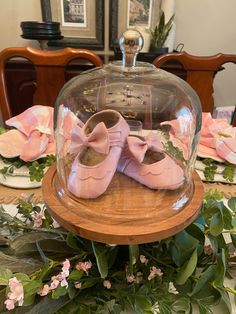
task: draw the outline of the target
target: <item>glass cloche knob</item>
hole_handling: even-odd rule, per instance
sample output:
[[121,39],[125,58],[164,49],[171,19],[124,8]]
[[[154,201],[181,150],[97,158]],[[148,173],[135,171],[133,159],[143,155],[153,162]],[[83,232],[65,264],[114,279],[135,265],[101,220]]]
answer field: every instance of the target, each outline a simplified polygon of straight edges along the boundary
[[124,32],[119,39],[120,50],[121,50],[123,55],[122,60],[122,65],[127,67],[131,67],[135,66],[138,53],[140,52],[143,47],[144,41],[142,36],[141,33],[136,30],[131,30],[131,29]]

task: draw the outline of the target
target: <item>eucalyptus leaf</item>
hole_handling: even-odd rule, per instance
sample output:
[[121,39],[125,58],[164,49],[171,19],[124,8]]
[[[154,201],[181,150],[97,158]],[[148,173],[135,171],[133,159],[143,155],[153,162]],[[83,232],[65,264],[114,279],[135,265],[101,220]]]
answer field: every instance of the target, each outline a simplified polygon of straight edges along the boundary
[[198,258],[197,253],[197,249],[195,249],[192,254],[189,260],[182,266],[177,275],[176,279],[176,283],[179,285],[184,285],[187,280],[193,273],[195,270],[197,263]]
[[214,214],[211,219],[210,226],[210,232],[213,236],[217,236],[221,234],[223,230],[224,225],[223,218],[221,212],[218,212]]

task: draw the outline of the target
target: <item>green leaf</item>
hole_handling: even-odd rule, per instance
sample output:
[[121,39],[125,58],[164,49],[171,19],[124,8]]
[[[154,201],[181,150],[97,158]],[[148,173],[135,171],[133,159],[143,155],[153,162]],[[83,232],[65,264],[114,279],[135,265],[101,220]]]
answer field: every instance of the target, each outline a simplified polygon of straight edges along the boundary
[[11,270],[8,269],[4,267],[0,266],[0,286],[3,285],[8,285],[8,283],[9,279],[13,277],[13,275],[11,271]]
[[53,234],[46,232],[42,232],[38,231],[40,232],[31,232],[25,233],[22,235],[20,235],[15,238],[11,241],[10,242],[10,247],[17,253],[21,253],[28,252],[37,251],[36,242],[44,239],[56,238],[58,235]]
[[82,290],[92,287],[98,283],[102,282],[101,281],[101,279],[99,278],[87,278],[86,281],[84,281],[80,290]]
[[194,249],[198,248],[199,244],[199,241],[195,238],[190,235],[184,230],[177,234],[174,238],[171,244],[171,253],[173,261],[175,262],[177,266],[180,266],[184,264],[190,257]]
[[54,262],[52,260],[48,259],[47,258],[42,268],[40,274],[39,272],[38,278],[39,280],[43,280],[48,274],[51,270],[54,265]]
[[128,246],[129,248],[129,274],[132,274],[133,272],[133,265],[138,261],[139,257],[139,245],[130,245]]
[[227,204],[230,209],[234,212],[236,212],[236,197],[233,197],[228,200],[228,204]]
[[134,306],[135,310],[135,313],[140,314],[146,313],[145,312],[150,310],[152,306],[152,303],[146,298],[148,297],[142,296],[137,295],[135,298],[135,302]]
[[221,234],[223,230],[224,225],[223,220],[223,218],[221,212],[216,212],[218,213],[215,213],[212,217],[210,224],[210,232],[213,236],[217,236]]
[[82,277],[84,274],[84,272],[80,270],[74,269],[70,272],[68,279],[69,280],[73,281],[77,281],[82,278]]
[[24,293],[24,304],[25,306],[30,305],[34,302],[34,299],[36,294],[43,286],[42,281],[40,280],[33,280],[25,283],[23,283]]
[[35,306],[31,308],[31,310],[26,312],[26,314],[54,314],[61,308],[70,301],[70,300],[68,296],[63,296],[58,299],[52,299],[47,296],[46,296],[42,298],[41,298],[39,302]]
[[196,281],[195,285],[191,294],[190,294],[191,296],[199,292],[205,285],[209,284],[213,277],[217,276],[217,271],[216,273],[217,266],[215,265],[210,265],[205,271],[199,274],[199,278]]
[[197,300],[195,301],[199,304],[203,304],[207,306],[210,306],[215,304],[219,302],[221,298],[221,293],[217,290],[211,286],[206,286],[208,285],[204,286],[204,289],[201,289],[198,293],[193,296],[192,295],[192,300]]
[[94,254],[95,255],[98,269],[101,276],[101,278],[106,278],[108,274],[108,266],[106,254],[106,247],[101,245],[97,243],[92,241],[92,246]]
[[177,299],[172,305],[172,310],[178,313],[178,312],[182,312],[186,313],[190,311],[190,299],[189,299],[185,297],[181,297]]
[[230,210],[225,206],[223,202],[220,202],[219,204],[219,208],[221,212],[221,214],[223,218],[224,225],[224,229],[229,230],[233,229],[232,228],[232,215]]
[[8,268],[13,272],[20,272],[24,273],[29,274],[39,269],[42,265],[42,263],[32,258],[18,258],[13,256],[7,255],[2,252],[0,252],[0,265],[3,267]]
[[191,275],[192,275],[196,268],[198,258],[197,253],[197,249],[195,249],[192,254],[189,260],[182,266],[177,275],[176,279],[176,283],[179,285],[183,285]]
[[203,304],[198,303],[199,309],[199,314],[213,314],[213,313],[209,307]]
[[234,246],[236,249],[236,234],[231,234],[230,237],[231,235],[231,239]]
[[56,289],[52,291],[52,299],[58,299],[62,296],[66,295],[68,291],[66,287],[62,287],[60,284]]
[[222,287],[223,285],[226,270],[226,266],[225,253],[224,249],[222,249],[220,254],[217,255],[217,276],[215,280],[213,282],[213,286],[216,287]]

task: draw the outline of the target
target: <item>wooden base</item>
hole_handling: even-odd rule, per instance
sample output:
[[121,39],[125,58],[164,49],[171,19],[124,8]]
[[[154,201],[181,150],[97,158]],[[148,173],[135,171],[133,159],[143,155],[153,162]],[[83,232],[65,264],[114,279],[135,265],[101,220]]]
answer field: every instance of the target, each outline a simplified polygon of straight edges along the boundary
[[197,217],[204,195],[204,190],[202,182],[196,172],[193,174],[193,183],[174,191],[154,191],[140,184],[120,173],[116,173],[106,193],[94,200],[77,199],[67,191],[65,191],[59,181],[55,165],[52,165],[43,178],[42,189],[43,197],[48,210],[59,224],[66,229],[82,237],[99,242],[111,244],[137,244],[153,242],[169,237],[179,232],[189,225]]

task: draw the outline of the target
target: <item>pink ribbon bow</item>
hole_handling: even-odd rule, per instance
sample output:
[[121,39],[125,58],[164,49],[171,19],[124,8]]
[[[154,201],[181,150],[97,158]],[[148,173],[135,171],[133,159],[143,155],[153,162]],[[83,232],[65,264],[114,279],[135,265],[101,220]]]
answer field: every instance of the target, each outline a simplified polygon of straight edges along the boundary
[[135,159],[141,163],[144,159],[146,153],[148,149],[151,149],[158,152],[162,152],[163,150],[163,146],[158,137],[154,133],[150,132],[143,140],[137,137],[133,136],[129,136],[127,139],[128,144],[130,152],[132,153],[135,158]]
[[77,153],[84,147],[89,147],[93,148],[96,152],[106,154],[108,154],[109,150],[109,135],[106,127],[104,123],[102,122],[98,124],[97,124],[93,130],[90,134],[86,134],[84,130],[84,127],[82,128],[78,126],[75,127],[72,132],[70,151],[73,153]]

